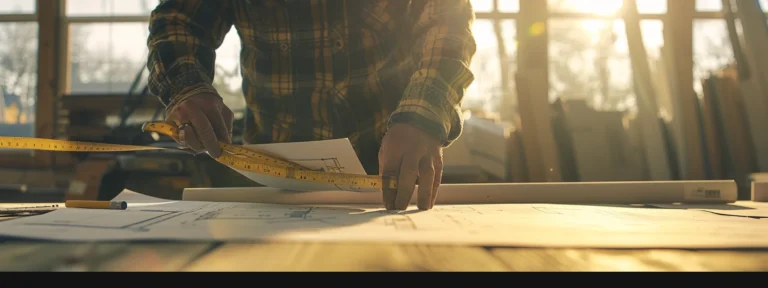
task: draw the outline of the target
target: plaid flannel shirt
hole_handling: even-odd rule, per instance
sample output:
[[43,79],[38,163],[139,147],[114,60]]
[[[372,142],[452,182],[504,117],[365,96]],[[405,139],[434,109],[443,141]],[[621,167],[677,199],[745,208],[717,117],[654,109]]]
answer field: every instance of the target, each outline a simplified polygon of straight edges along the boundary
[[460,107],[465,90],[474,79],[469,67],[476,48],[471,29],[474,13],[468,0],[164,0],[153,11],[150,19],[148,46],[149,89],[169,110],[189,96],[202,91],[216,92],[212,85],[216,51],[231,28],[236,27],[242,46],[240,62],[243,80],[243,90],[250,113],[244,139],[248,143],[264,143],[349,138],[358,153],[363,145],[373,145],[376,153],[386,129],[394,123],[410,123],[431,134],[447,146],[459,136],[463,125]]

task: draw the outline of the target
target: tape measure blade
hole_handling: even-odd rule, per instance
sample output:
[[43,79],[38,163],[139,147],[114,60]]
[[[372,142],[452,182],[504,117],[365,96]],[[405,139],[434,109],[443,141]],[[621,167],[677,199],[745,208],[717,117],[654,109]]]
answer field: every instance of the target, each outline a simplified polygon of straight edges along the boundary
[[121,152],[151,150],[160,150],[165,148],[146,146],[124,145],[89,142],[73,141],[53,139],[35,138],[0,136],[0,149],[11,149],[34,150],[73,152]]
[[[262,152],[250,148],[224,143],[220,143],[221,150],[234,154],[248,157],[268,164],[272,164],[276,166],[300,168],[306,168],[296,163]],[[161,122],[150,122],[146,123],[142,126],[142,130],[146,132],[153,132],[165,135],[175,139],[177,138],[178,128],[171,123],[159,121]]]
[[270,164],[278,166],[286,167],[290,167],[300,169],[308,169],[303,166],[288,160],[283,159],[269,154],[246,147],[222,143],[221,146],[224,151],[237,155],[244,156],[251,159],[264,162],[266,164]]
[[[363,188],[396,189],[397,185],[395,179],[370,175],[345,174],[311,170],[296,163],[252,149],[240,146],[222,143],[222,148],[227,152],[215,160],[231,168],[276,177],[342,186],[349,186]],[[87,152],[119,152],[153,150],[164,150],[169,148],[158,147],[86,142],[53,139],[0,136],[0,149],[46,150],[52,151]],[[167,122],[147,122],[141,129],[146,132],[155,132],[177,139],[177,127]]]
[[223,155],[216,160],[232,168],[264,175],[301,181],[307,181],[326,184],[345,186],[353,186],[363,188],[382,188],[382,178],[377,176],[339,173],[334,173],[323,171],[318,171],[277,166],[266,163],[261,163],[249,158],[242,158],[232,155]]

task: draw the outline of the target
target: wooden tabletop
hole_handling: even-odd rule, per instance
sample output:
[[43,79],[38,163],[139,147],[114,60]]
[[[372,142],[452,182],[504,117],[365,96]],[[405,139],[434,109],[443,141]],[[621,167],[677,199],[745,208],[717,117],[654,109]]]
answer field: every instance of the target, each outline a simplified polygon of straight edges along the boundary
[[[304,242],[268,243],[173,242],[75,243],[0,240],[0,271],[768,271],[768,250],[679,250],[557,249],[426,245],[326,243],[308,243]],[[1,222],[15,217],[0,217]]]
[[147,243],[63,243],[6,241],[0,245],[0,270],[5,271],[768,271],[768,251],[615,250],[506,248],[424,245],[334,244],[322,243],[179,243],[169,242]]

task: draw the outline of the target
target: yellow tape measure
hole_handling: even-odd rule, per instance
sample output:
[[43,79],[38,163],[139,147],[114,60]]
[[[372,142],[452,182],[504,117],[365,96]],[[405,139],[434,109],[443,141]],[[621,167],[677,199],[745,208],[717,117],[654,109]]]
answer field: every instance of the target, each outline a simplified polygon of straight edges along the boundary
[[[225,165],[235,169],[282,178],[328,184],[350,186],[362,188],[380,188],[397,189],[396,180],[388,177],[339,173],[332,173],[307,169],[295,163],[240,146],[220,143],[223,153],[216,160]],[[0,136],[0,149],[24,149],[71,152],[121,152],[155,150],[163,150],[168,148],[156,147],[114,144],[34,138]],[[148,122],[141,129],[146,132],[154,132],[177,139],[178,127],[165,122]]]

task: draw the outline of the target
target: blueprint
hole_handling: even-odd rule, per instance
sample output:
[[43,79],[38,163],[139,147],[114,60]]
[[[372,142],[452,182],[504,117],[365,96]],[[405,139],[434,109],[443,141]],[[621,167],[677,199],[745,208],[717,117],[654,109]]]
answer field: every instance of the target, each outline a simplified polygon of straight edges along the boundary
[[419,211],[414,207],[398,212],[387,211],[377,206],[343,205],[294,205],[218,202],[174,201],[146,197],[132,192],[124,192],[115,199],[128,201],[128,210],[108,210],[64,208],[42,215],[0,222],[0,236],[63,241],[116,241],[139,240],[204,241],[310,241],[438,244],[516,247],[627,248],[768,248],[768,226],[760,219],[726,216],[695,210],[621,206],[600,206],[533,204],[439,205],[429,211]]
[[[244,145],[244,147],[267,153],[298,164],[310,169],[332,173],[341,173],[365,175],[366,173],[355,152],[349,140],[341,139],[285,143],[277,143],[250,145]],[[287,190],[302,191],[326,191],[330,190],[364,192],[377,192],[381,190],[373,188],[363,188],[350,186],[316,183],[276,177],[235,169],[238,172],[257,183],[265,186]]]
[[651,206],[667,209],[681,209],[705,211],[711,213],[739,217],[746,217],[758,219],[764,219],[768,218],[768,203],[745,201],[735,205],[703,205],[681,204],[654,204]]

